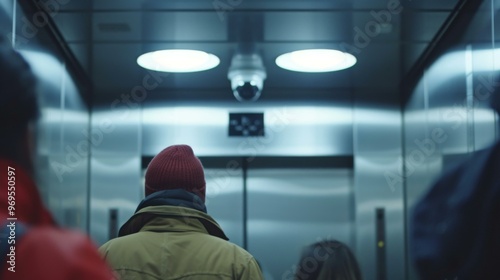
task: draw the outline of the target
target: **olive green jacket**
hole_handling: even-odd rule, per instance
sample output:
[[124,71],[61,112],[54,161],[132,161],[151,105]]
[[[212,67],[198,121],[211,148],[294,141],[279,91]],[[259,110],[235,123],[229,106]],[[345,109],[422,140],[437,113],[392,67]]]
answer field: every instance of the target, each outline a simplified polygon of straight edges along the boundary
[[208,215],[202,212],[189,208],[177,206],[150,206],[142,209],[135,214],[125,223],[120,232],[122,236],[109,241],[98,249],[106,260],[118,274],[121,280],[144,280],[175,279],[184,280],[199,279],[206,280],[247,279],[258,280],[263,279],[260,269],[256,261],[248,252],[234,244],[230,243],[218,224]]

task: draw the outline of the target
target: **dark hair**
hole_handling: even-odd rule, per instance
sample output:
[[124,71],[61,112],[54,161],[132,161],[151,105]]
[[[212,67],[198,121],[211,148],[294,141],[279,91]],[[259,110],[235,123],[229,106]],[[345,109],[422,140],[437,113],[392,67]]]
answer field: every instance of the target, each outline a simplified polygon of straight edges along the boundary
[[22,56],[12,48],[10,43],[4,38],[0,36],[0,95],[1,99],[0,104],[0,129],[1,133],[0,142],[0,157],[7,158],[16,161],[22,161],[19,154],[22,143],[22,137],[24,137],[29,123],[35,120],[39,114],[35,87],[36,83],[36,79],[29,66]]
[[295,280],[361,280],[362,278],[358,263],[354,255],[351,251],[348,246],[341,242],[336,240],[328,240],[315,243],[305,248],[301,256],[300,261],[295,274]]

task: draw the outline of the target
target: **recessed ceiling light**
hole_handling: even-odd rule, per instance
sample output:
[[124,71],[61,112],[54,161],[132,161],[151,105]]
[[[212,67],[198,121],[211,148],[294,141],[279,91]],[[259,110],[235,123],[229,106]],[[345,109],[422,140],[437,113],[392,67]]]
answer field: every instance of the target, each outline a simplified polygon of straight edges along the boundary
[[308,49],[306,50],[301,50],[283,54],[277,57],[275,62],[281,68],[292,71],[305,72],[326,72],[342,70],[353,66],[357,60],[353,55],[341,51],[330,49]]
[[211,69],[217,66],[220,61],[217,56],[202,51],[181,49],[173,49],[171,50],[161,50],[143,54],[137,58],[137,62],[141,67],[152,70],[166,72],[173,72],[182,73],[203,71]]

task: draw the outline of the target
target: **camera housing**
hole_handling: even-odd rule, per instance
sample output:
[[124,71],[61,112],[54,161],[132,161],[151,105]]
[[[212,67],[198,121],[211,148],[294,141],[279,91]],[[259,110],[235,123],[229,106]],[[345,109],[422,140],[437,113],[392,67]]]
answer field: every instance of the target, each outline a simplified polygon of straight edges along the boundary
[[247,102],[256,101],[261,95],[263,89],[264,81],[267,76],[261,57],[256,54],[238,54],[233,57],[228,74],[228,78],[231,82],[231,88],[236,99],[241,102]]

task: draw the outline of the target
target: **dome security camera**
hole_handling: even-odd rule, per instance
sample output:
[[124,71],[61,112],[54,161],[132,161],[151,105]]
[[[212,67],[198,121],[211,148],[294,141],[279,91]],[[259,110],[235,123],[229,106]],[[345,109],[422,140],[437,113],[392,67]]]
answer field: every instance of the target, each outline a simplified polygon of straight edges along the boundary
[[228,74],[228,78],[231,82],[231,88],[236,99],[241,102],[256,101],[261,95],[263,87],[263,83],[267,76],[261,57],[255,54],[245,55],[247,54],[238,54],[233,57]]

